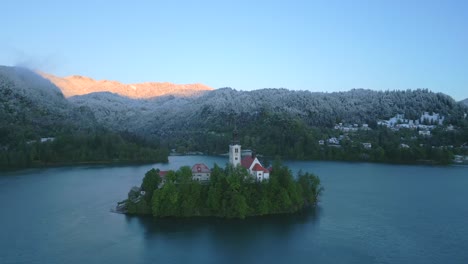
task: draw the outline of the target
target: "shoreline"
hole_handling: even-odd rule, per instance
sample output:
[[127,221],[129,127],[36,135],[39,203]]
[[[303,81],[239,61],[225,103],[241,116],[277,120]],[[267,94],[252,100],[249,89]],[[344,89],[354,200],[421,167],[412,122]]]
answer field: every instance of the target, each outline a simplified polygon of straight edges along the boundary
[[[63,167],[84,166],[88,165],[92,166],[113,165],[118,166],[137,165],[141,165],[161,163],[169,164],[169,159],[167,162],[161,161],[130,161],[93,161],[71,162],[64,162],[41,164],[36,164],[24,167],[0,168],[2,172],[23,170],[24,169],[31,169],[54,168]],[[392,165],[407,165],[411,166],[414,165],[437,166],[468,166],[468,162],[462,163],[454,162],[446,163],[437,162],[433,160],[420,160],[416,162],[409,162],[405,163],[401,162],[393,162],[389,161],[385,162],[380,161],[360,160],[345,160],[323,159],[297,159],[285,157],[280,158],[285,161],[293,161],[316,162],[338,162],[361,163],[383,164]],[[175,155],[169,153],[168,157],[199,156],[204,156],[225,157],[225,154],[192,154],[194,153],[184,154],[178,153]],[[267,156],[262,156],[267,159],[272,160],[275,157]]]
[[22,167],[18,167],[0,168],[0,171],[16,171],[26,169],[34,169],[53,168],[68,167],[81,166],[85,166],[89,165],[91,166],[114,165],[118,166],[135,165],[142,165],[160,163],[168,163],[169,161],[165,162],[157,161],[85,161],[81,162],[63,162],[53,163],[41,164],[37,164],[30,166]]

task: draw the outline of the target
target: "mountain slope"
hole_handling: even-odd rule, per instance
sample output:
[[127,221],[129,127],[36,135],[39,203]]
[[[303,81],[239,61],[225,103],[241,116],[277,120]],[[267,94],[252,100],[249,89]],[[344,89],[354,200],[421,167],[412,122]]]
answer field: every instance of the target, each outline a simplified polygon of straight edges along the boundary
[[0,145],[42,137],[53,136],[58,133],[81,131],[87,131],[96,127],[97,123],[92,112],[88,108],[82,107],[78,107],[66,100],[59,89],[49,81],[45,79],[33,72],[24,68],[0,66]]
[[[434,93],[427,90],[387,91],[377,91],[358,89],[346,92],[326,93],[314,93],[307,91],[291,91],[284,89],[266,89],[250,91],[237,91],[230,88],[224,88],[200,93],[195,96],[167,95],[146,99],[135,99],[110,92],[98,92],[65,98],[55,84],[28,70],[10,67],[0,67],[0,166],[21,167],[36,163],[75,161],[143,160],[148,157],[155,157],[160,161],[166,151],[152,151],[124,141],[129,139],[143,146],[168,146],[182,152],[189,150],[198,150],[210,153],[222,153],[230,142],[232,130],[237,127],[241,135],[240,139],[243,145],[270,156],[281,155],[294,158],[353,160],[357,159],[392,162],[414,162],[418,160],[432,160],[443,163],[449,163],[452,155],[448,149],[441,150],[423,146],[461,146],[468,136],[467,106],[442,93]],[[434,129],[432,137],[422,138],[417,131],[394,132],[376,126],[376,120],[387,119],[397,114],[404,114],[407,119],[417,119],[425,111],[438,113],[445,117],[444,124],[454,124],[455,130],[451,132],[441,129]],[[338,122],[349,124],[368,124],[373,129],[362,133],[344,143],[342,148],[321,148],[319,140],[340,136],[341,132],[332,128]],[[51,136],[57,138],[48,150],[56,154],[50,155],[45,150],[48,144],[28,144],[28,140]],[[368,153],[362,152],[360,142],[372,142],[372,151]],[[402,143],[411,145],[411,150],[405,152],[398,147]],[[459,147],[453,151],[463,154],[463,148]],[[112,132],[119,132],[122,138]]]
[[0,66],[0,170],[5,169],[66,164],[133,162],[167,162],[168,152],[155,142],[147,142],[129,133],[116,133],[100,125],[88,107],[84,106],[77,106],[65,98],[59,89],[48,80],[29,70],[21,68]]
[[182,133],[217,131],[225,131],[232,128],[235,122],[239,127],[246,127],[253,126],[269,115],[283,116],[288,119],[300,119],[307,125],[313,127],[331,127],[337,122],[352,123],[374,123],[379,119],[387,119],[398,113],[404,113],[408,119],[416,119],[425,111],[440,113],[447,117],[447,122],[455,122],[462,117],[466,109],[448,96],[440,93],[433,93],[426,90],[382,92],[358,89],[347,92],[329,93],[314,93],[306,91],[291,91],[284,89],[266,89],[250,91],[238,91],[228,88],[224,88],[208,92],[198,97],[164,97],[153,100],[134,100],[110,94],[93,94],[82,96],[77,96],[70,98],[73,103],[93,109],[97,119],[107,126],[119,130],[126,130],[146,136],[169,136]]
[[39,73],[45,78],[49,80],[61,89],[61,90],[66,98],[77,95],[83,95],[96,92],[109,92],[134,99],[143,98],[147,99],[150,98],[167,95],[180,95],[187,96],[199,94],[214,89],[202,84],[184,84],[180,85],[167,82],[150,82],[135,84],[124,84],[114,81],[100,80],[96,80],[86,77],[76,75],[63,78],[44,73]]
[[467,106],[468,106],[468,98],[463,100],[462,99],[461,103]]

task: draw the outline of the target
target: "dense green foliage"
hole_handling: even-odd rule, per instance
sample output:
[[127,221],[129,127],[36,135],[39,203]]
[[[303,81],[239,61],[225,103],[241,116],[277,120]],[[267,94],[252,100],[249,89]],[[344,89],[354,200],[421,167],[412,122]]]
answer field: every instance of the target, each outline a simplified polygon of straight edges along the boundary
[[23,141],[0,149],[0,168],[21,168],[33,166],[37,166],[63,164],[88,163],[127,162],[167,162],[168,151],[162,148],[154,147],[146,147],[129,141],[114,133],[107,133],[103,132],[89,135],[69,135],[56,137],[53,141],[41,142],[37,140],[27,142]]
[[[464,120],[460,121],[456,130],[448,131],[443,127],[435,128],[430,137],[419,135],[417,130],[403,129],[396,131],[370,123],[372,130],[360,130],[356,132],[345,133],[335,129],[310,127],[299,119],[292,119],[279,115],[270,115],[265,113],[263,117],[259,118],[255,125],[238,127],[241,137],[241,144],[244,149],[254,149],[266,156],[280,156],[291,159],[314,160],[330,160],[363,161],[398,163],[411,163],[426,162],[444,164],[450,163],[454,154],[468,155],[468,149],[461,146],[468,141],[468,121]],[[219,133],[194,133],[187,135],[182,139],[171,141],[172,145],[180,152],[187,151],[200,151],[208,153],[225,153],[232,136],[233,127],[226,127]],[[338,138],[341,134],[344,138],[338,147],[327,144],[319,145],[319,140],[326,140],[332,137]],[[371,149],[365,149],[362,144],[364,142],[373,144]],[[402,148],[400,144],[406,144],[410,148]]]
[[[154,176],[157,171],[153,170],[148,172],[143,180],[142,189],[146,192],[142,199],[129,196],[127,203],[128,213],[145,214],[151,211],[154,217],[177,217],[212,216],[230,218],[244,218],[249,216],[296,212],[306,207],[315,205],[323,189],[320,184],[319,178],[310,173],[299,173],[296,179],[292,176],[291,171],[279,162],[275,162],[269,180],[257,183],[244,168],[229,166],[223,169],[215,165],[211,173],[211,181],[207,184],[202,184],[197,181],[193,182],[190,167],[183,167],[176,171],[171,171],[166,175],[164,185],[159,189],[151,187],[156,183]],[[149,197],[151,197],[151,209],[147,208]]]

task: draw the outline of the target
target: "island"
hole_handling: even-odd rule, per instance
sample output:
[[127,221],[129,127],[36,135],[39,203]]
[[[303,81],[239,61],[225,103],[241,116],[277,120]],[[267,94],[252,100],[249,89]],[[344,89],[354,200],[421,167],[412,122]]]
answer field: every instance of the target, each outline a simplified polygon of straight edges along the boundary
[[241,156],[241,146],[235,138],[229,147],[229,162],[223,169],[215,164],[212,169],[201,163],[193,165],[192,168],[184,166],[175,171],[162,171],[158,169],[151,169],[145,175],[140,187],[133,187],[128,194],[128,198],[118,203],[116,208],[117,212],[133,215],[151,215],[157,218],[168,217],[195,217],[204,216],[208,217],[239,218],[275,214],[293,213],[316,205],[323,190],[318,177],[311,173],[299,171],[295,178],[291,171],[277,158],[269,168],[264,168],[254,153],[246,157]]

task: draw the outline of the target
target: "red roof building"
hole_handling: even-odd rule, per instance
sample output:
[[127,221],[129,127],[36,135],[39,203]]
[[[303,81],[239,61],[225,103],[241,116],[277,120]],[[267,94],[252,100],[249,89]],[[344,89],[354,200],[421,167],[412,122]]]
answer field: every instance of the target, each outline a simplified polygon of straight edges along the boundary
[[165,177],[169,171],[159,171],[159,175],[161,178],[165,178]]
[[210,170],[205,164],[201,163],[202,164],[195,164],[192,168],[192,173],[208,173],[212,172]]
[[252,169],[252,171],[260,171],[264,172],[265,171],[265,167],[264,169],[259,163],[256,163]]
[[259,160],[255,156],[255,152],[252,151],[252,155],[246,156],[240,159],[241,153],[241,146],[237,137],[236,136],[237,134],[235,130],[233,141],[229,149],[229,163],[234,167],[240,165],[246,169],[252,177],[253,177],[258,181],[268,180],[269,178],[270,171],[262,166]]
[[251,155],[244,157],[241,161],[241,165],[245,168],[249,170],[251,168],[252,164],[255,160],[255,159],[251,157],[253,156],[249,156]]
[[200,163],[201,164],[195,164],[192,168],[192,179],[198,181],[209,181],[210,179],[210,174],[211,170],[204,164]]

